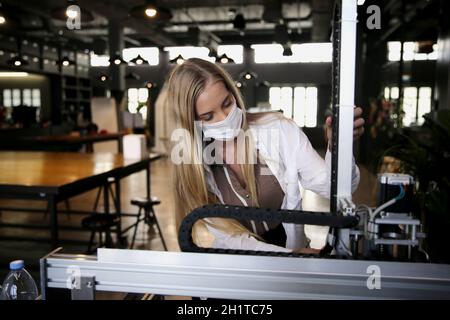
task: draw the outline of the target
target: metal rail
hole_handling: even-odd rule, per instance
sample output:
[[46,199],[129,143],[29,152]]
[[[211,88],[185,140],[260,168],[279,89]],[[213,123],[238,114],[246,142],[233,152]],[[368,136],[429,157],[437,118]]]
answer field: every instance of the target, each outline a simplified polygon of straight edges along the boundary
[[[138,293],[149,293],[161,295],[174,295],[232,299],[450,299],[450,266],[433,264],[343,260],[282,257],[231,255],[108,249],[98,249],[98,256],[66,255],[53,252],[41,260],[42,295],[44,300],[47,288],[66,288],[72,283],[79,287],[72,290],[72,297],[78,299],[94,299],[96,290],[115,292]],[[374,277],[373,270],[380,270],[378,281],[379,289],[372,288]]]

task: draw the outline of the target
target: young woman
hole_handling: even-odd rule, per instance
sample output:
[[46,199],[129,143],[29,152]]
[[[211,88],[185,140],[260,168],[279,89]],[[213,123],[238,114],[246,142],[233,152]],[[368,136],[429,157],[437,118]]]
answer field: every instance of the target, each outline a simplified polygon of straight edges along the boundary
[[[219,66],[201,59],[190,59],[172,70],[167,82],[167,109],[174,119],[177,133],[172,134],[173,145],[171,156],[174,166],[174,180],[177,219],[178,223],[195,208],[212,203],[280,209],[301,210],[300,186],[329,198],[331,153],[327,150],[325,160],[318,155],[301,129],[291,120],[284,117],[279,112],[269,112],[256,114],[246,113],[243,98],[229,74]],[[239,220],[218,218],[206,220],[194,227],[194,235],[204,226],[215,238],[213,248],[290,252],[310,252],[303,225],[269,223],[250,220],[244,217]],[[359,137],[363,132],[364,121],[360,116],[363,110],[355,108],[354,136]],[[352,184],[354,192],[359,182],[359,169],[353,163]],[[331,117],[326,120],[328,141],[331,139]]]

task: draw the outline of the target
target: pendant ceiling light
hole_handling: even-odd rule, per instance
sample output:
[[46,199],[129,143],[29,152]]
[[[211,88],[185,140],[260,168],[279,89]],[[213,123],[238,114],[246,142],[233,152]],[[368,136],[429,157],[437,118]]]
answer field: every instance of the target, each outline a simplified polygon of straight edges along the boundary
[[147,0],[144,4],[134,7],[130,11],[130,15],[135,18],[144,19],[151,21],[160,22],[167,21],[171,20],[173,16],[170,10],[164,7],[158,5],[158,1],[152,0]]
[[61,66],[66,67],[73,65],[75,65],[75,61],[74,61],[70,59],[66,56],[65,56],[61,58],[58,62]]
[[169,62],[172,64],[176,64],[175,63],[179,65],[183,64],[185,60],[182,56],[181,54],[179,55],[173,59],[172,58]]
[[15,67],[19,67],[28,65],[28,62],[25,60],[19,55],[17,56],[16,56],[7,61],[8,65]]
[[257,77],[257,74],[251,71],[246,71],[241,74],[241,78],[247,81],[254,79],[258,78]]
[[234,60],[229,57],[225,54],[223,54],[217,58],[216,61],[217,62],[219,62],[223,64],[227,64],[234,63]]
[[117,65],[126,65],[127,63],[121,56],[119,53],[117,53],[109,59],[110,64]]
[[133,59],[132,58],[129,62],[134,64],[137,65],[148,65],[148,61],[143,58],[141,58],[143,57],[139,55]]

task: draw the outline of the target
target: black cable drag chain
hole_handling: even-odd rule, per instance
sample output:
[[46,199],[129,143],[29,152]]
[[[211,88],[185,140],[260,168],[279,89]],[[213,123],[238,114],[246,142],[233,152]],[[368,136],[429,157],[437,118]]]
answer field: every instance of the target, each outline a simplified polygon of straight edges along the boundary
[[179,229],[179,241],[180,249],[185,252],[232,254],[296,257],[312,257],[317,258],[317,255],[260,251],[221,249],[206,248],[198,247],[194,242],[192,236],[192,230],[195,223],[200,220],[207,218],[219,218],[242,219],[280,223],[304,224],[320,226],[327,226],[335,228],[352,228],[358,225],[359,221],[358,216],[343,216],[332,213],[290,210],[280,210],[251,207],[223,205],[216,204],[214,205],[207,205],[195,209],[183,219]]

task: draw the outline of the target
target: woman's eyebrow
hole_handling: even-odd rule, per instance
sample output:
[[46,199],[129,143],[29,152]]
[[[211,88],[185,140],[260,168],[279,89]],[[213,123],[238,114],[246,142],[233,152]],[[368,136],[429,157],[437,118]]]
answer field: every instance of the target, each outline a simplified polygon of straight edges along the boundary
[[[225,97],[223,101],[222,102],[222,107],[225,106],[225,103],[230,96],[230,93],[228,93]],[[199,117],[204,116],[212,112],[213,111],[210,111],[206,112],[202,114],[199,115]]]

